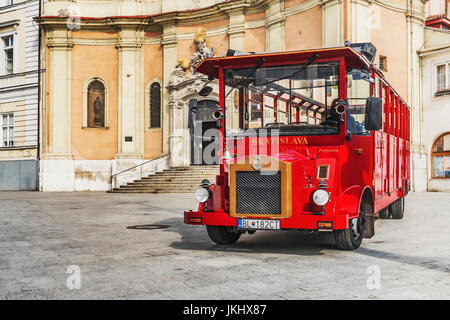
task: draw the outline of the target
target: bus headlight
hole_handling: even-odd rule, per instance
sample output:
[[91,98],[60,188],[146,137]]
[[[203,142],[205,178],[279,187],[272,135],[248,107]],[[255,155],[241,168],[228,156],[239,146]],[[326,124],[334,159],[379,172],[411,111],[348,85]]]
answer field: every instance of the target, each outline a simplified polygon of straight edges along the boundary
[[204,188],[199,188],[195,193],[195,197],[197,200],[198,201],[202,203],[207,202],[209,200],[210,194],[208,190]]
[[318,190],[313,194],[313,200],[316,205],[323,206],[329,202],[330,198],[330,196],[328,192],[322,189]]

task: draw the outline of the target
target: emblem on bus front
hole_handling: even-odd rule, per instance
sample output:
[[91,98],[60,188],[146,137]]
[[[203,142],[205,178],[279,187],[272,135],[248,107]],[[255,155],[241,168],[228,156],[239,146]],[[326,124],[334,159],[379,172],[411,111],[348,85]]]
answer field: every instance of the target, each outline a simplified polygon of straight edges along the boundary
[[252,167],[253,167],[253,169],[257,171],[261,171],[263,167],[263,164],[261,159],[260,156],[256,156],[254,159]]

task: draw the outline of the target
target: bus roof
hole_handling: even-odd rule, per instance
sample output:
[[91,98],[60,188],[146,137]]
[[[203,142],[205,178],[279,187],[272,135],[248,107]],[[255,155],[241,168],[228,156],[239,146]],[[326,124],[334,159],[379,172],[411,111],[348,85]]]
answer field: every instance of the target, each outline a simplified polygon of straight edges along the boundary
[[311,50],[307,50],[272,53],[261,53],[236,56],[218,57],[214,57],[203,60],[196,68],[197,71],[206,75],[218,78],[219,76],[219,66],[226,68],[234,67],[235,68],[250,66],[257,64],[261,58],[265,59],[264,64],[271,64],[286,63],[298,61],[305,61],[305,62],[311,58],[313,54],[319,54],[318,59],[330,59],[344,57],[347,65],[358,68],[369,69],[370,63],[365,57],[350,47],[337,47],[335,48],[327,48]]

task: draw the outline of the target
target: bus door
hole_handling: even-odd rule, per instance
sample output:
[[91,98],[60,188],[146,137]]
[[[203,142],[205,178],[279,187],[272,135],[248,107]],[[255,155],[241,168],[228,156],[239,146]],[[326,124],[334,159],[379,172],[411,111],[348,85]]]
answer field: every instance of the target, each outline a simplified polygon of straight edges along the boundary
[[[386,155],[386,135],[384,131],[386,127],[385,118],[385,112],[383,112],[383,118],[382,129],[374,132],[375,153],[374,158],[374,177],[375,199],[379,199],[383,196],[385,189],[385,166],[384,162]],[[383,86],[383,84],[377,76],[375,78],[375,83],[374,96],[383,98],[384,111],[386,110],[385,97]]]
[[395,133],[396,127],[396,121],[395,117],[396,113],[395,111],[396,107],[396,102],[395,93],[392,91],[390,91],[390,97],[389,101],[390,105],[390,137],[389,135],[390,143],[390,147],[389,180],[389,193],[393,192],[396,188],[396,166],[395,166],[397,159],[397,141]]

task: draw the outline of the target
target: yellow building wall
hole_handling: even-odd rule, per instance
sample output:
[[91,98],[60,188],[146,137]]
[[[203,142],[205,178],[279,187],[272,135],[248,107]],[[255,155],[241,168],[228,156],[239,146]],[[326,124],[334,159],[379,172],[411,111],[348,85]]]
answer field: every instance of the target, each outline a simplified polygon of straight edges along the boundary
[[286,51],[299,50],[315,48],[322,48],[322,10],[320,6],[316,6],[306,11],[287,17],[285,24],[285,47]]
[[245,35],[245,51],[250,52],[265,52],[266,50],[266,30],[263,26],[262,28],[258,28],[246,30]]
[[[148,84],[155,80],[159,80],[162,84],[163,76],[163,55],[162,46],[159,44],[155,45],[144,45],[144,86],[148,86]],[[146,127],[144,135],[144,159],[152,159],[160,157],[163,151],[163,144],[162,129],[152,129],[148,128],[148,121],[146,121]],[[148,99],[145,99],[146,117],[149,113],[148,111],[150,107]],[[156,34],[148,34],[148,36],[156,36]]]
[[408,75],[407,36],[407,27],[404,13],[397,12],[380,7],[377,8],[382,11],[379,16],[380,20],[371,31],[371,38],[372,42],[377,48],[377,55],[375,60],[375,64],[379,65],[379,55],[387,57],[387,71],[382,71],[385,77],[405,101],[408,97],[407,79]]
[[[72,153],[75,160],[112,160],[117,153],[118,125],[118,111],[117,107],[118,103],[118,52],[114,45],[95,46],[85,45],[74,45],[72,52],[72,110],[71,114],[72,120],[71,134],[72,144]],[[108,89],[108,121],[105,128],[83,128],[83,109],[84,105],[83,100],[83,91],[85,83],[90,77],[100,77],[107,83]]]

